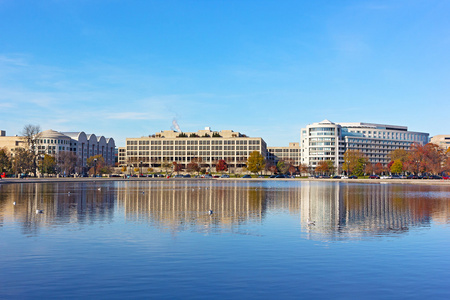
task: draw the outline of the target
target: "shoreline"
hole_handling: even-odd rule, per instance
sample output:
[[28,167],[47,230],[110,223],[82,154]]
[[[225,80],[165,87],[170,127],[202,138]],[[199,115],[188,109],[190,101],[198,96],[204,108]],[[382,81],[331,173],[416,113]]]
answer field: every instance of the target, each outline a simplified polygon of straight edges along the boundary
[[450,186],[450,180],[418,179],[334,179],[298,178],[278,178],[212,178],[208,179],[202,178],[150,178],[146,177],[140,178],[135,177],[129,178],[120,178],[116,177],[110,178],[85,178],[87,177],[73,178],[68,177],[64,178],[26,178],[22,179],[16,178],[2,178],[0,181],[0,185],[5,184],[37,183],[77,182],[95,182],[118,181],[137,181],[141,182],[148,181],[208,181],[212,180],[223,181],[298,181],[321,182],[333,182],[354,183],[377,184],[402,184],[425,185],[435,185]]

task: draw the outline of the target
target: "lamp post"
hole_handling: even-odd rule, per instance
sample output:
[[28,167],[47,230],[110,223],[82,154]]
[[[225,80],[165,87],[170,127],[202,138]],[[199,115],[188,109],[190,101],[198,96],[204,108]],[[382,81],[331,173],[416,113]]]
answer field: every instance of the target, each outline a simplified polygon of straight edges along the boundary
[[96,172],[97,158],[96,158],[92,161],[94,161],[94,177],[96,177]]

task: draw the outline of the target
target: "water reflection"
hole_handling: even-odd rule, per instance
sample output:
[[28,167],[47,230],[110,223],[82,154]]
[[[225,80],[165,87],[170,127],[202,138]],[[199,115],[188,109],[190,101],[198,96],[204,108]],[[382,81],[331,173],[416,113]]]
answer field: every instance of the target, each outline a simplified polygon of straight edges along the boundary
[[[20,225],[24,234],[35,234],[43,227],[70,224],[93,224],[97,222],[113,222],[115,217],[129,222],[144,223],[156,228],[178,232],[185,230],[204,232],[215,232],[230,231],[239,233],[247,230],[253,224],[263,227],[266,219],[275,214],[297,219],[304,237],[313,239],[344,238],[404,233],[415,227],[428,227],[432,221],[449,224],[450,188],[445,186],[419,186],[380,184],[355,184],[316,182],[256,182],[176,181],[131,182],[33,184],[0,185],[0,227],[12,223]],[[36,209],[42,209],[44,214],[36,214]],[[308,224],[307,219],[315,221],[315,225]],[[211,215],[207,214],[210,209],[215,212]]]
[[[429,227],[432,219],[437,222],[449,223],[450,191],[449,187],[435,186],[403,185],[383,184],[342,184],[338,183],[324,184],[313,182],[307,182],[302,185],[301,218],[303,231],[307,233],[307,237],[313,239],[345,237],[371,236],[403,233],[409,231],[413,227]],[[307,219],[315,221],[315,225],[309,225]]]
[[[95,221],[107,221],[113,219],[114,211],[115,191],[109,188],[103,189],[94,184],[86,183],[73,184],[69,183],[63,183],[55,184],[46,183],[42,184],[14,184],[0,187],[0,226],[5,226],[5,223],[14,223],[21,224],[24,234],[36,234],[41,227],[68,224],[66,223],[87,224],[91,224]],[[42,210],[44,213],[37,214],[35,210]]]

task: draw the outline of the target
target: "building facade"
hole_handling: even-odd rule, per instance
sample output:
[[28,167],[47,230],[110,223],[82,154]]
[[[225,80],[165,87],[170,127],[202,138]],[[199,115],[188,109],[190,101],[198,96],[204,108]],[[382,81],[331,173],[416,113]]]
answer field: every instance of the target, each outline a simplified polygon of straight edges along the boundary
[[430,140],[430,142],[438,145],[444,150],[446,151],[449,147],[450,149],[450,135],[435,135],[437,136],[433,136]]
[[[105,161],[108,165],[113,166],[115,161],[115,141],[111,138],[106,139],[105,137],[92,134],[87,135],[83,132],[58,132],[50,129],[40,133],[36,145],[37,149],[35,150],[40,154],[48,154],[56,157],[61,151],[66,151],[74,153],[78,158],[81,167],[85,167],[87,158],[97,155],[102,155]],[[26,145],[24,138],[19,136],[6,136],[6,134],[0,137],[0,148],[6,147],[13,155],[16,148],[20,147],[24,148]]]
[[333,161],[337,171],[343,163],[343,159],[345,151],[350,150],[358,150],[364,154],[372,164],[380,163],[386,166],[389,162],[388,154],[392,151],[398,149],[403,149],[408,150],[413,143],[426,144],[429,138],[429,134],[421,132],[410,132],[406,126],[401,126],[367,123],[334,123],[328,120],[320,122],[311,124],[302,129],[301,134],[301,158],[302,162],[312,168],[316,167],[320,161],[329,160]]
[[204,130],[200,130],[196,132],[179,132],[170,130],[161,132],[150,136],[138,138],[126,138],[126,148],[119,148],[119,165],[125,166],[160,167],[163,162],[175,162],[185,167],[194,159],[200,159],[203,165],[212,167],[220,160],[225,160],[229,167],[244,167],[251,152],[257,151],[266,158],[267,147],[265,141],[261,138],[253,138],[232,130],[212,131],[208,126]]
[[301,151],[300,144],[298,143],[292,142],[294,143],[289,143],[289,147],[267,147],[267,161],[269,161],[275,164],[280,160],[287,161],[291,162],[294,166],[297,166],[301,164]]

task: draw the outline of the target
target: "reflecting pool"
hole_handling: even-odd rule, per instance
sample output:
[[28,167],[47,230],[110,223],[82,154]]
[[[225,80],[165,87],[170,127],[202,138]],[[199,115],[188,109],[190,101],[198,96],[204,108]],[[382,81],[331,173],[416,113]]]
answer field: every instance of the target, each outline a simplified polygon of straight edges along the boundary
[[20,298],[71,299],[87,298],[228,299],[268,298],[293,299],[450,299],[450,225],[450,187],[395,184],[367,184],[309,181],[261,181],[164,180],[160,181],[123,181],[58,183],[0,184],[0,299]]

